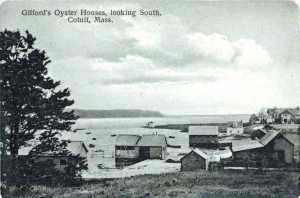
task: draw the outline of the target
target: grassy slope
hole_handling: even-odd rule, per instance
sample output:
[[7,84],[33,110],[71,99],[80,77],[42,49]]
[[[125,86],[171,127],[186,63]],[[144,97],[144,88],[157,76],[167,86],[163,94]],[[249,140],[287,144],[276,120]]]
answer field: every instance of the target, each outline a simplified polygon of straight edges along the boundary
[[39,195],[46,194],[55,197],[211,197],[215,198],[234,197],[247,197],[290,198],[297,197],[297,180],[298,174],[294,172],[247,172],[227,170],[228,171],[222,171],[209,173],[205,171],[194,172],[174,173],[158,175],[149,175],[139,176],[123,179],[117,179],[106,181],[95,181],[87,183],[80,187],[76,188],[58,188],[34,187],[27,196],[30,197],[42,197]]

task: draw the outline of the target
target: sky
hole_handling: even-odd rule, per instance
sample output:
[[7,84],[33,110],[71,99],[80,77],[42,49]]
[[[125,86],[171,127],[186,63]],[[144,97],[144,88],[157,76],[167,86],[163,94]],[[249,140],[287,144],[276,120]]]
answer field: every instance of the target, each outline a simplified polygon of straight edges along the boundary
[[[83,2],[56,1],[7,1],[0,6],[0,29],[19,30],[24,33],[27,28],[37,39],[35,47],[44,50],[52,61],[48,66],[49,75],[56,80],[60,80],[62,87],[68,87],[75,102],[72,108],[89,109],[134,109],[155,110],[167,115],[243,114],[257,113],[263,107],[297,107],[300,103],[300,43],[298,2],[288,1],[144,1]],[[120,16],[112,17],[114,23],[67,23],[67,17],[60,17],[53,14],[55,10],[82,10],[80,9],[93,10],[137,10],[137,16]],[[52,16],[22,16],[22,10],[47,10],[52,12]],[[150,10],[158,10],[162,16],[139,16],[139,9]]]

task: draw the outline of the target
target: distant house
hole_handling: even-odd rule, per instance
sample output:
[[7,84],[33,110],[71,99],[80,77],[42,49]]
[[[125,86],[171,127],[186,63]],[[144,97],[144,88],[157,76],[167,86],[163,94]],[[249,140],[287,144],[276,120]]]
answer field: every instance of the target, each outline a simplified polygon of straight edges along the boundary
[[154,126],[154,122],[151,121],[147,123],[147,127],[150,128],[154,128],[155,124]]
[[230,121],[232,122],[228,122],[227,125],[227,135],[234,135],[243,134],[244,132],[243,123],[241,120],[240,122],[236,121]]
[[189,153],[183,157],[181,159],[181,171],[187,171],[204,170],[208,170],[210,159],[210,157],[200,150],[196,148]]
[[165,159],[167,152],[167,143],[165,135],[155,133],[150,135],[136,135],[118,134],[115,144],[115,157],[116,167],[120,166],[124,165],[124,166],[133,164],[146,159]]
[[201,148],[208,148],[217,147],[218,141],[218,126],[190,126],[188,130],[189,130],[189,145],[190,147]]
[[[39,156],[35,156],[33,160],[40,161],[51,160],[55,165],[56,169],[63,172],[69,161],[73,160],[73,157],[78,155],[83,158],[87,159],[87,156],[88,150],[85,145],[82,141],[69,141],[66,148],[73,156],[63,155],[54,155],[50,152],[46,152],[38,155]],[[26,146],[21,147],[19,150],[18,155],[20,158],[24,158],[24,160],[27,160],[27,157],[30,151],[36,146],[40,144],[40,142],[38,141],[29,141]]]
[[277,159],[283,163],[291,164],[294,160],[294,144],[291,142],[283,135],[277,131],[273,130],[269,130],[260,140],[248,140],[250,139],[245,140],[233,141],[231,150],[233,154],[234,159],[241,160],[250,153],[254,155],[255,157],[260,158],[264,156],[270,161]]
[[300,121],[300,109],[299,107],[293,108],[278,108],[274,107],[276,108],[271,108],[267,109],[268,116],[267,121],[269,123],[278,123],[282,124],[284,123],[288,124],[292,124]]

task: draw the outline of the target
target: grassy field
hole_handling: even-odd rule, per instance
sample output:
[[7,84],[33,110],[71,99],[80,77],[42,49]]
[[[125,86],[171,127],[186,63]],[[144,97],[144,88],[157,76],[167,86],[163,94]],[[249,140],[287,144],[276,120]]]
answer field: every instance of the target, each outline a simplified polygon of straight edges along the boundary
[[[60,187],[54,188],[39,186],[34,186],[30,191],[20,196],[21,197],[82,197],[86,198],[95,197],[167,197],[210,197],[214,198],[235,197],[252,198],[256,197],[281,198],[297,198],[297,183],[298,173],[292,172],[244,172],[240,171],[227,170],[209,173],[205,171],[193,172],[189,172],[171,173],[159,175],[149,175],[139,176],[123,179],[101,180],[89,181],[80,187],[72,188],[68,188]],[[12,195],[2,197],[18,197],[16,193],[16,189],[11,189]]]

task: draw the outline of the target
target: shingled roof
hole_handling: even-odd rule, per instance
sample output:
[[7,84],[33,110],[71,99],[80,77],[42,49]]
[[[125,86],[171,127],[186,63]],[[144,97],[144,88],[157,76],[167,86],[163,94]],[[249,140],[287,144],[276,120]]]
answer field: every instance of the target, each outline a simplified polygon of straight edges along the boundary
[[165,144],[166,140],[166,139],[165,135],[160,135],[161,134],[157,135],[143,135],[137,145],[140,146],[161,146]]
[[189,135],[218,135],[218,126],[190,126],[188,130],[189,130]]
[[[80,154],[80,149],[83,147],[88,153],[88,150],[83,142],[84,141],[69,141],[67,144],[67,145],[66,149],[72,153],[70,154],[76,155]],[[27,146],[23,146],[19,149],[18,154],[21,155],[25,156],[29,154],[29,153],[32,149],[40,144],[40,142],[38,141],[28,141],[26,145]],[[45,154],[49,156],[51,156],[51,152],[46,152]]]
[[117,136],[117,140],[116,138],[115,146],[133,146],[137,145],[138,142],[141,137],[138,135],[121,134],[120,134],[118,135]]
[[159,134],[150,134],[139,136],[141,135],[135,135],[119,134],[117,137],[116,141],[115,146],[162,146],[166,144],[166,139],[165,135]]
[[232,151],[235,152],[239,151],[248,150],[252,149],[264,147],[262,146],[265,146],[258,141],[256,140],[250,140],[246,139],[248,140],[242,140],[232,141]]

